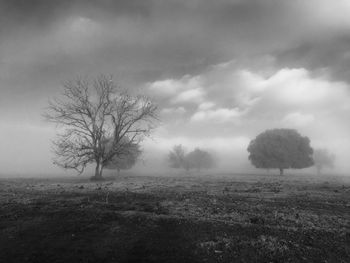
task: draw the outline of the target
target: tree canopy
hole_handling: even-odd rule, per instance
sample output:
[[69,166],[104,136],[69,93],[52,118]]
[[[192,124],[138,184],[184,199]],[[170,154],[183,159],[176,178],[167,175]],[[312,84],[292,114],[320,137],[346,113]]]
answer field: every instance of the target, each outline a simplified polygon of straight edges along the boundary
[[60,126],[62,132],[57,135],[57,139],[54,142],[54,150],[55,156],[54,163],[66,169],[75,169],[81,174],[89,163],[96,163],[94,179],[101,179],[103,169],[114,160],[130,154],[129,152],[134,146],[139,144],[145,136],[148,136],[154,127],[157,119],[156,112],[157,106],[145,96],[132,96],[115,85],[111,77],[102,75],[91,81],[79,78],[74,81],[70,81],[66,82],[60,95],[49,102],[48,109],[44,115],[47,120]]
[[291,168],[298,169],[309,167],[313,165],[313,161],[312,156],[313,150],[310,145],[310,141],[308,137],[303,137],[295,129],[271,129],[259,134],[255,139],[251,141],[248,147],[249,159],[254,166],[258,168],[266,168],[271,169],[275,168],[280,170],[280,174],[283,175],[283,170]]
[[[123,155],[115,155],[110,161],[106,163],[105,168],[108,169],[113,170],[117,169],[119,173],[119,170],[124,170],[131,169],[136,163],[141,154],[141,152],[140,145],[136,144],[130,144],[130,145]],[[112,144],[112,140],[107,140],[106,145],[107,150]]]
[[214,160],[210,153],[206,151],[196,148],[196,149],[189,153],[188,154],[186,157],[186,158],[188,161],[190,167],[193,168],[197,169],[199,171],[203,169],[209,169],[213,167],[214,165]]

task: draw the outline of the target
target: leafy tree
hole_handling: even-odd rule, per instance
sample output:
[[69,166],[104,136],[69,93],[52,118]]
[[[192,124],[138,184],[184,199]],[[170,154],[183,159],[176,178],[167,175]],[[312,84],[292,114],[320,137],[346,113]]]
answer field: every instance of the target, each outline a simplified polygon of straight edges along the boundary
[[188,159],[189,166],[190,168],[194,168],[198,170],[199,171],[202,169],[208,169],[213,167],[214,165],[214,160],[210,154],[209,153],[198,148],[195,149],[195,150],[189,153],[186,157],[187,161]]
[[284,169],[294,168],[295,169],[300,169],[309,167],[313,165],[313,161],[312,156],[313,150],[310,145],[310,141],[308,137],[303,137],[295,129],[271,129],[259,134],[255,139],[251,141],[248,147],[249,159],[255,167],[268,169],[275,168],[280,170],[280,175],[283,175]]
[[[120,170],[124,170],[131,169],[136,163],[138,159],[141,154],[140,146],[137,144],[130,144],[130,146],[123,154],[114,156],[107,164],[106,162],[105,168],[113,170],[117,169],[119,175],[120,171]],[[107,149],[112,146],[112,140],[108,140],[106,143],[106,147]]]
[[[121,90],[116,86],[111,78],[103,75],[91,81],[79,78],[75,81],[66,82],[60,97],[50,101],[47,111],[44,115],[47,120],[57,124],[61,129],[62,133],[58,134],[57,138],[54,142],[54,148],[55,156],[54,163],[61,167],[68,169],[75,169],[81,174],[89,163],[96,163],[95,175],[92,179],[101,180],[103,170],[115,157],[119,158],[128,153],[132,145],[139,145],[143,138],[151,133],[155,123],[157,107],[146,96],[131,96],[126,92]],[[110,139],[110,147],[106,147],[106,140]]]
[[321,170],[326,167],[331,168],[335,167],[334,166],[335,159],[335,155],[330,153],[327,149],[315,149],[313,154],[314,164],[316,168],[317,172],[317,174],[321,175]]

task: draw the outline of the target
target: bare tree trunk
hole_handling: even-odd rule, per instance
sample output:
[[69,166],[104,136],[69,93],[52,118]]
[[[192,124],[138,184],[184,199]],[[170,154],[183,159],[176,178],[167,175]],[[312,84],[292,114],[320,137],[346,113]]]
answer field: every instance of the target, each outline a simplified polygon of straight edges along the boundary
[[100,179],[102,179],[103,167],[104,169],[103,165],[100,165],[99,178]]
[[280,176],[283,176],[283,171],[284,173],[283,168],[279,168],[280,174]]
[[101,165],[99,161],[98,163],[97,161],[95,169],[95,175],[90,179],[95,180],[102,180],[102,175],[103,167],[102,163]]
[[95,177],[94,175],[95,178],[99,177],[100,166],[99,162],[97,162],[95,170]]

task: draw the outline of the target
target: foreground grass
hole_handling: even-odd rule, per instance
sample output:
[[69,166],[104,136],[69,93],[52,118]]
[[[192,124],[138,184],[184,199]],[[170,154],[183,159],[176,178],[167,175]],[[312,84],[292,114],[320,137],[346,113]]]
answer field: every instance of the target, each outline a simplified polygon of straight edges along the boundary
[[123,177],[101,183],[92,183],[79,179],[51,179],[0,180],[0,262],[350,262],[350,182],[344,178],[308,178],[300,176],[278,177],[270,176],[232,175],[213,178],[209,176],[197,177],[147,177],[135,176]]

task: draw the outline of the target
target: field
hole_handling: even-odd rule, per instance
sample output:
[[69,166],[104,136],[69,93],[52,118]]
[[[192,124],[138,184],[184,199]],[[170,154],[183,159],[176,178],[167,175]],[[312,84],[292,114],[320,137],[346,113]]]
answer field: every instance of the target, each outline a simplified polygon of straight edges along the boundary
[[350,262],[350,179],[345,177],[326,177],[318,178],[304,175],[287,175],[283,177],[272,175],[246,175],[230,174],[214,176],[209,174],[198,176],[140,176],[134,175],[115,177],[100,183],[91,182],[86,178],[16,179],[0,179],[0,262],[66,262],[252,262]]

